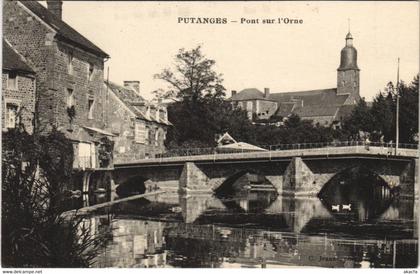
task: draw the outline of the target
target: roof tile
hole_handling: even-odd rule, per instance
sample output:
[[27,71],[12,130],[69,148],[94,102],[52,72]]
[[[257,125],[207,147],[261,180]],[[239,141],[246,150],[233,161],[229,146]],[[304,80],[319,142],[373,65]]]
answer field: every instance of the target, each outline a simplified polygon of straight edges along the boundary
[[24,72],[27,73],[35,74],[35,73],[31,67],[25,62],[24,57],[20,55],[3,39],[3,56],[2,65],[3,69],[18,71]]
[[47,24],[57,31],[58,34],[58,38],[74,43],[88,51],[105,58],[110,56],[102,50],[78,32],[52,13],[46,8],[36,1],[20,1],[24,6],[43,20]]
[[[112,82],[104,82],[109,88],[137,117],[143,120],[150,121],[162,124],[169,125],[173,125],[168,121],[158,121],[153,117],[147,117],[144,112],[141,106],[137,105],[143,101],[146,106],[146,101],[143,97],[139,95],[133,90],[116,84]],[[135,102],[135,105],[132,103]]]

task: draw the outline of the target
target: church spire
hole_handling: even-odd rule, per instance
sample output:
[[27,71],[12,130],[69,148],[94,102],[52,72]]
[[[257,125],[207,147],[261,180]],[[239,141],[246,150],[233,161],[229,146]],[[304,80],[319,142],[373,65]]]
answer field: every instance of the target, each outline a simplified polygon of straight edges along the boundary
[[341,61],[338,70],[359,70],[358,66],[357,65],[357,50],[354,48],[353,43],[353,37],[352,35],[349,31],[345,38],[346,42],[345,46],[341,51]]
[[357,51],[353,45],[353,37],[350,31],[350,20],[348,32],[345,38],[345,47],[341,51],[340,65],[337,71],[337,94],[347,94],[349,95],[344,104],[355,104],[359,101],[360,97],[359,90],[359,74],[360,70],[357,64]]
[[350,25],[350,18],[348,18],[348,32],[346,36],[346,46],[352,46],[353,44],[353,38],[351,34]]
[[353,45],[353,38],[351,32],[350,34],[350,30],[346,36],[346,46],[348,47],[352,47]]

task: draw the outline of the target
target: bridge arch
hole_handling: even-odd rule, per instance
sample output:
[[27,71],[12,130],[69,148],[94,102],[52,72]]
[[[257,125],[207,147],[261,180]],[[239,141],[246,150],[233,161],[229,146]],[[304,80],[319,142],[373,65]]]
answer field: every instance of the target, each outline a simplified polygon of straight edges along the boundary
[[323,204],[331,213],[336,215],[341,218],[353,218],[357,220],[362,221],[380,216],[390,205],[397,190],[390,187],[389,183],[385,181],[382,177],[373,170],[367,167],[360,165],[355,165],[344,170],[333,176],[322,188],[318,195]]
[[136,175],[128,178],[122,182],[120,182],[116,188],[116,192],[118,195],[123,197],[132,194],[142,194],[146,192],[146,182],[150,180],[150,179],[145,177],[141,175]]
[[276,191],[276,188],[268,178],[260,172],[254,169],[251,168],[247,169],[241,170],[226,178],[215,190],[216,195],[225,195],[234,194],[238,192],[252,189],[252,186],[260,185],[266,187],[267,189],[267,185],[270,185],[272,191]]

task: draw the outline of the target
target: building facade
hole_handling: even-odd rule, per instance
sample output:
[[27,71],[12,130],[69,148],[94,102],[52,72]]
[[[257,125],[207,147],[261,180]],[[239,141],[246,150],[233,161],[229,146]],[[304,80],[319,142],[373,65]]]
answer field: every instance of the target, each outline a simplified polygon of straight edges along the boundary
[[25,58],[15,51],[7,41],[3,40],[2,83],[2,100],[3,104],[2,109],[2,128],[3,132],[17,127],[20,123],[29,134],[33,134],[34,128],[35,100],[36,87],[35,73],[31,67],[26,62]]
[[328,126],[332,125],[339,126],[341,120],[348,116],[360,100],[360,70],[357,64],[357,51],[353,45],[353,37],[349,32],[345,38],[346,42],[345,46],[341,51],[341,56],[339,68],[337,70],[337,87],[333,88],[317,90],[286,92],[270,93],[269,88],[265,88],[263,92],[255,88],[248,88],[239,92],[233,91],[230,99],[233,104],[247,111],[249,119],[255,122],[266,123],[275,123],[280,124],[292,114],[298,114],[302,119],[311,120],[316,124],[324,126]]
[[133,161],[146,158],[153,158],[165,152],[165,147],[164,143],[168,126],[171,126],[168,117],[166,106],[160,102],[151,102],[144,99],[140,94],[140,81],[124,81],[124,87],[111,82],[104,82],[104,89],[107,93],[107,116],[108,124],[107,131],[115,135],[114,142],[114,163],[121,163]]
[[3,31],[4,37],[17,52],[24,57],[36,74],[36,110],[39,132],[46,133],[55,128],[62,132],[70,139],[74,141],[75,153],[75,168],[102,168],[101,163],[110,163],[110,159],[104,161],[101,148],[103,139],[112,138],[112,134],[104,131],[106,123],[105,116],[106,109],[103,88],[103,76],[104,62],[110,56],[64,22],[61,17],[62,11],[62,2],[58,0],[47,1],[48,9],[35,1],[8,1],[3,1]]

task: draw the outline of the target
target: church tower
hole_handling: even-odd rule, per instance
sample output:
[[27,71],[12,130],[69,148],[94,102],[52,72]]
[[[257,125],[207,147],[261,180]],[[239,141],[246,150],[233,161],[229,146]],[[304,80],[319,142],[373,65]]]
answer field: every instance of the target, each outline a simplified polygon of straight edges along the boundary
[[350,32],[346,36],[346,43],[345,47],[341,51],[341,59],[339,68],[337,70],[337,94],[350,94],[349,98],[348,98],[344,104],[348,105],[351,104],[356,104],[360,100],[359,85],[359,74],[360,70],[357,64],[357,50],[353,46],[353,38]]

